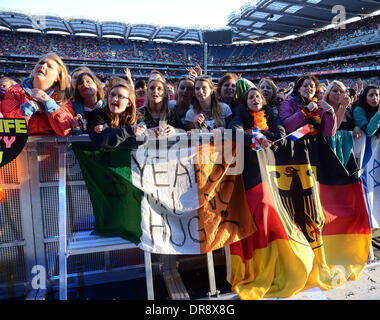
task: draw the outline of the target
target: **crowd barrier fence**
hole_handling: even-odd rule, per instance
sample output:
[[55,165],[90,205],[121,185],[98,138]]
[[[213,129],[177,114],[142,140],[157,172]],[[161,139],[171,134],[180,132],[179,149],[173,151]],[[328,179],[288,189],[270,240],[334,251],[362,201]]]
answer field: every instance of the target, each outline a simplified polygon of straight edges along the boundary
[[[31,136],[21,154],[14,160],[0,168],[0,186],[5,190],[6,198],[0,205],[0,299],[10,299],[24,296],[28,299],[45,299],[49,288],[59,292],[59,299],[67,299],[68,288],[146,277],[147,299],[154,299],[153,282],[153,275],[162,274],[172,299],[190,299],[176,270],[175,256],[163,256],[161,260],[152,261],[150,253],[144,252],[131,243],[119,238],[105,238],[89,235],[94,226],[94,217],[91,201],[79,165],[69,146],[72,142],[90,142],[88,135],[63,137]],[[236,299],[236,294],[232,293],[220,295],[216,287],[213,259],[213,254],[206,254],[210,290],[207,298]],[[363,145],[360,141],[355,142],[355,155],[360,165],[363,160]],[[374,260],[373,251],[371,247],[370,260]],[[228,255],[228,246],[225,253]]]
[[[6,198],[0,205],[0,299],[9,299],[23,297],[27,299],[46,299],[48,289],[59,293],[58,299],[67,299],[70,288],[145,277],[147,288],[147,299],[154,299],[153,276],[162,273],[171,298],[185,299],[189,298],[178,274],[172,257],[162,257],[152,260],[150,253],[142,251],[131,242],[118,238],[107,238],[90,235],[94,225],[94,217],[91,201],[79,165],[72,151],[69,147],[72,142],[90,142],[88,135],[63,137],[43,136],[31,136],[23,150],[17,158],[0,169],[1,186],[6,194]],[[210,298],[220,293],[216,288],[212,252],[207,255],[207,265],[209,272]]]

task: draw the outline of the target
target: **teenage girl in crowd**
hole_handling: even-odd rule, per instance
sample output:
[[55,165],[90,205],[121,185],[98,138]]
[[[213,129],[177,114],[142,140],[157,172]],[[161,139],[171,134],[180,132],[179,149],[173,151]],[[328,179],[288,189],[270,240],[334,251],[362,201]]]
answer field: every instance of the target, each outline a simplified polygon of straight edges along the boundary
[[233,119],[230,122],[228,127],[233,129],[242,128],[245,132],[245,145],[250,144],[252,139],[252,129],[256,127],[264,134],[265,138],[261,143],[261,148],[267,148],[272,146],[272,142],[282,138],[285,136],[285,129],[278,118],[275,114],[272,108],[268,107],[264,95],[256,88],[250,88],[245,94],[242,99],[241,108],[236,108]]
[[347,89],[343,83],[339,81],[335,80],[330,83],[325,92],[322,100],[332,106],[336,115],[337,121],[337,129],[346,130],[353,130],[354,126],[352,115],[347,109],[350,106],[351,100],[347,91]]
[[59,56],[54,53],[48,53],[40,58],[34,68],[30,77],[24,79],[21,84],[17,84],[11,87],[6,91],[2,106],[4,117],[11,118],[25,118],[27,122],[29,134],[43,134],[64,136],[69,134],[71,130],[71,125],[74,114],[71,103],[67,93],[69,88],[68,73],[65,65]]
[[192,101],[192,108],[190,108],[186,114],[186,120],[190,129],[205,129],[212,130],[216,128],[225,128],[232,114],[230,107],[224,103],[218,102],[214,85],[210,77],[199,77],[195,79],[195,94]]
[[93,111],[99,108],[103,108],[105,106],[104,99],[104,92],[101,84],[99,79],[91,72],[86,72],[79,74],[77,79],[75,83],[73,101],[73,106],[75,114],[72,125],[72,130],[71,134],[81,134],[87,131],[86,125],[86,121],[91,123],[91,116],[93,115]]
[[69,80],[70,80],[72,94],[74,94],[74,89],[76,85],[77,77],[78,79],[79,74],[86,72],[88,73],[92,73],[92,72],[89,68],[84,66],[82,66],[75,68],[70,74]]
[[365,88],[363,92],[359,97],[357,104],[353,112],[354,121],[355,125],[359,127],[364,131],[366,135],[370,137],[374,135],[379,135],[380,131],[380,90],[377,86],[370,85]]
[[276,100],[277,95],[278,91],[277,87],[271,79],[267,78],[262,78],[258,84],[258,88],[265,98],[266,100],[267,106],[272,108],[275,114],[278,115],[278,105],[275,100]]
[[183,127],[187,130],[189,129],[186,120],[185,121],[186,114],[189,109],[191,105],[192,99],[194,95],[194,77],[186,75],[180,78],[177,84],[177,87],[175,95],[176,100],[171,100],[169,103],[170,108],[176,110],[181,120]]
[[311,134],[313,135],[319,132],[324,136],[334,136],[337,128],[336,117],[333,107],[329,106],[328,104],[317,101],[316,94],[319,88],[319,82],[317,78],[311,75],[305,75],[297,78],[292,93],[279,107],[279,117],[285,128],[287,133],[290,133],[307,124],[308,124],[311,130]]
[[147,88],[147,86],[145,80],[138,80],[135,84],[136,105],[137,108],[139,108],[143,106],[144,105]]
[[322,100],[327,89],[326,85],[324,84],[320,84],[319,89],[316,95],[316,96],[318,100]]
[[[149,78],[147,86],[147,98],[145,101],[144,106],[138,109],[142,116],[142,121],[146,124],[147,128],[152,129],[156,136],[160,135],[167,136],[175,134],[175,128],[183,129],[181,121],[176,110],[169,108],[169,96],[165,80],[160,73],[152,72]],[[162,126],[162,122],[166,122],[166,124]]]
[[223,77],[219,79],[216,91],[219,102],[225,103],[229,106],[231,110],[235,107],[238,106],[237,91],[237,86],[238,78],[236,74],[232,73],[228,73],[223,76]]
[[135,147],[144,142],[144,138],[137,142],[135,137],[143,135],[146,129],[144,125],[137,123],[142,119],[138,119],[138,113],[136,113],[136,103],[134,89],[124,81],[120,81],[111,87],[108,97],[108,102],[105,108],[95,110],[92,119],[93,123],[88,124],[92,129],[89,134],[92,141],[98,148],[113,148],[118,146],[122,146],[131,148]]

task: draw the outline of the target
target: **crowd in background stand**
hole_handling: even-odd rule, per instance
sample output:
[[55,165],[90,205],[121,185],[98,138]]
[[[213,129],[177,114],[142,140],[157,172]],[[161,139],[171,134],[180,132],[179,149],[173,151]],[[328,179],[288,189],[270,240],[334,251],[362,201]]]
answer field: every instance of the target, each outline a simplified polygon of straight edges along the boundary
[[[230,121],[237,115],[236,111],[244,108],[249,111],[251,117],[246,117],[254,128],[258,109],[268,110],[265,117],[261,117],[262,121],[283,121],[281,107],[292,99],[292,113],[301,108],[305,114],[319,110],[323,127],[324,120],[331,112],[333,119],[338,111],[323,96],[323,92],[329,93],[331,80],[319,82],[313,74],[355,68],[376,66],[378,61],[370,56],[357,61],[344,60],[326,63],[317,62],[306,65],[297,64],[280,67],[259,67],[246,74],[225,73],[212,78],[205,77],[198,63],[203,54],[201,45],[174,44],[112,39],[12,32],[2,31],[0,35],[0,50],[3,55],[39,55],[40,59],[29,76],[2,92],[1,110],[4,116],[25,117],[30,124],[31,134],[56,134],[60,135],[89,133],[92,138],[107,131],[110,145],[115,146],[127,139],[133,139],[135,134],[148,129],[156,135],[172,135],[178,130],[201,129],[213,130],[228,127]],[[378,32],[380,16],[359,20],[339,29],[330,29],[292,40],[246,46],[210,46],[209,56],[213,64],[283,59],[293,55],[305,54],[324,49],[336,41]],[[180,63],[185,69],[189,64],[196,67],[187,68],[189,78],[185,79],[178,69],[173,73],[181,79],[174,86],[169,82],[168,73],[155,70],[146,75],[143,92],[135,90],[136,79],[127,68],[123,77],[109,77],[99,67],[73,70],[70,75],[62,59],[69,57],[99,61],[108,59],[123,60],[136,60]],[[341,80],[342,75],[337,72],[337,78],[344,87],[343,94],[348,96],[350,87],[356,100],[368,85],[378,87],[380,78],[356,79],[348,76]],[[302,96],[303,88],[299,78],[306,75],[313,97]],[[123,99],[125,116],[117,115]],[[164,128],[159,127],[159,121],[167,121],[168,126]],[[187,91],[183,93],[183,81],[187,81]],[[337,128],[330,128],[329,135],[334,135]],[[371,48],[366,54],[375,53],[377,48]],[[131,107],[135,115],[127,114]],[[139,70],[139,77],[147,72]],[[318,104],[311,99],[319,97]],[[249,90],[257,86],[258,92]],[[122,125],[129,130],[120,131]],[[257,79],[256,84],[247,79]],[[32,45],[38,40],[39,46]],[[263,125],[264,131],[270,127]],[[245,96],[249,91],[252,97]],[[113,90],[124,93],[115,94]],[[354,101],[350,102],[350,110]]]
[[[203,62],[203,45],[162,43],[147,41],[132,41],[112,38],[80,37],[75,37],[68,35],[38,34],[33,33],[0,31],[0,52],[4,55],[27,55],[40,56],[48,52],[54,52],[63,58],[104,59],[112,59],[126,61],[130,60],[145,61],[168,62],[195,65]],[[232,45],[220,46],[209,46],[208,63],[215,65],[234,64],[272,60],[282,60],[295,55],[304,55],[325,49],[329,46],[344,39],[351,39],[365,35],[379,33],[380,16],[371,17],[349,24],[344,28],[326,30],[294,39],[261,44],[236,46]],[[36,40],[40,45],[35,46]]]
[[93,144],[100,148],[112,148],[119,147],[136,148],[147,141],[149,137],[170,137],[182,131],[189,135],[195,131],[213,132],[215,137],[222,136],[225,129],[244,130],[245,147],[255,151],[270,148],[276,148],[284,143],[285,136],[308,124],[311,135],[322,134],[344,166],[353,153],[353,143],[363,135],[370,137],[380,135],[380,90],[378,85],[357,79],[349,79],[349,87],[337,80],[321,83],[314,75],[299,73],[292,82],[285,83],[281,86],[270,78],[262,78],[256,85],[241,74],[228,73],[219,78],[216,84],[210,77],[204,76],[199,64],[187,69],[187,73],[172,86],[163,74],[153,69],[143,84],[137,83],[127,67],[124,76],[107,78],[102,74],[98,76],[89,68],[78,68],[70,73],[62,60],[56,53],[49,53],[41,56],[28,77],[15,84],[8,78],[1,78],[2,94],[0,104],[1,118],[24,118],[27,122],[29,135],[57,135],[62,136],[88,134]]

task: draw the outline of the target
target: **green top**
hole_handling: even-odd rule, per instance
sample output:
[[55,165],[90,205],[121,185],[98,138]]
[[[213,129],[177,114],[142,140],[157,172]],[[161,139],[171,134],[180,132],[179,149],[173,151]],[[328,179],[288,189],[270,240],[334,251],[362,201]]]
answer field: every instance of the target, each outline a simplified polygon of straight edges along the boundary
[[354,108],[353,114],[355,126],[359,127],[365,132],[367,136],[373,136],[380,126],[380,115],[377,111],[374,116],[368,121],[365,111],[362,107],[358,106]]

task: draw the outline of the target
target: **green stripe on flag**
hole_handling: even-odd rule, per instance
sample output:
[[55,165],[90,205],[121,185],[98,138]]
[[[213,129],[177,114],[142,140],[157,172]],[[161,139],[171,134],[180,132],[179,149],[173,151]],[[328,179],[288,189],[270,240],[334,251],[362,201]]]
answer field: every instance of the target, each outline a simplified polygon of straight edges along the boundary
[[136,244],[140,243],[140,238],[142,234],[141,225],[141,204],[142,192],[132,184],[131,163],[131,150],[118,148],[106,150],[101,150],[88,143],[73,143],[72,148],[79,164],[89,193],[93,208],[95,219],[95,231],[91,234],[113,237],[120,237],[128,240]]

